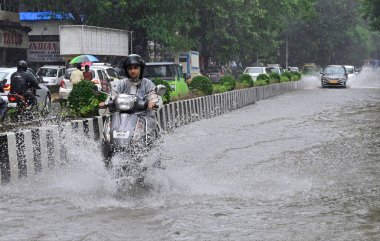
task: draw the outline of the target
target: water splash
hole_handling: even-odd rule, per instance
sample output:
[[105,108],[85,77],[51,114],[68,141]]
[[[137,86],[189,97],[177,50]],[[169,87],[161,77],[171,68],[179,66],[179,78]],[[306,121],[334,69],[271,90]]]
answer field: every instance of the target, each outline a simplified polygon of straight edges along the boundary
[[348,88],[361,89],[376,88],[380,88],[380,72],[378,71],[366,71],[358,74],[348,80],[347,84]]

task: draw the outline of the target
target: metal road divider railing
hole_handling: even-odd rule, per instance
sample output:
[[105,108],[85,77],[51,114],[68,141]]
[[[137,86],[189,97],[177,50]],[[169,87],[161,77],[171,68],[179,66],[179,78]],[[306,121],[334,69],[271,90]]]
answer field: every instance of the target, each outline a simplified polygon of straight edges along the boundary
[[[67,159],[67,147],[70,141],[70,135],[73,133],[78,133],[92,140],[99,141],[101,137],[103,125],[106,116],[97,116],[95,117],[61,123],[60,125],[52,125],[13,132],[6,132],[0,133],[0,184],[12,182],[22,178],[31,177],[50,168],[64,164]],[[202,119],[211,118],[242,107],[253,104],[257,101],[265,99],[291,91],[303,88],[303,80],[275,84],[259,87],[255,87],[200,97],[192,99],[174,102],[164,105],[161,109],[157,111],[157,117],[161,128],[165,133],[175,128]]]

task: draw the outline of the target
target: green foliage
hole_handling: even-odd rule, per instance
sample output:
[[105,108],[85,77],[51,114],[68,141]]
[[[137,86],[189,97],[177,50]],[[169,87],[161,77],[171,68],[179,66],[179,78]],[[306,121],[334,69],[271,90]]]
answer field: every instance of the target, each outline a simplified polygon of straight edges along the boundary
[[212,82],[208,77],[204,76],[198,76],[194,77],[189,85],[189,88],[191,92],[195,93],[200,92],[204,94],[205,95],[211,95],[213,90]]
[[368,20],[371,26],[374,30],[380,31],[380,0],[362,0],[362,7],[363,17]]
[[249,88],[253,86],[253,81],[251,86],[250,84],[249,84],[245,82],[236,82],[235,90]]
[[222,93],[227,92],[228,90],[228,86],[221,84],[213,84],[213,94]]
[[229,91],[233,90],[234,89],[236,85],[236,81],[233,76],[229,75],[225,75],[220,78],[220,82],[219,83],[225,86],[228,90]]
[[280,77],[280,82],[287,82],[291,80],[291,76],[290,79],[288,76],[282,75]]
[[269,79],[267,80],[260,79],[262,80],[257,80],[254,82],[254,86],[264,86],[270,84],[268,83],[269,81]]
[[[289,50],[291,65],[300,66],[307,62],[314,62],[322,66],[334,63],[344,63],[358,66],[362,64],[364,60],[379,54],[379,40],[378,33],[370,33],[366,19],[375,31],[380,29],[380,0],[256,0],[252,1],[232,0],[223,0],[219,1],[203,0],[174,1],[170,0],[138,0],[134,1],[122,0],[79,0],[75,1],[63,0],[58,1],[44,0],[19,0],[30,11],[37,9],[49,9],[54,13],[65,14],[70,13],[73,19],[65,19],[74,24],[82,24],[128,30],[133,31],[133,41],[134,51],[149,61],[148,57],[192,49],[198,51],[204,59],[210,59],[221,65],[233,60],[241,66],[251,66],[254,57],[260,61],[285,64],[286,46]],[[151,48],[149,42],[157,44]]]
[[252,77],[248,74],[243,74],[239,76],[238,81],[239,82],[247,84],[250,88],[251,87],[253,86],[253,82]]
[[159,85],[164,85],[166,88],[166,93],[162,96],[163,104],[167,104],[171,101],[170,96],[170,95],[172,91],[172,90],[169,83],[168,82],[163,80],[159,78],[155,78],[152,80],[153,82],[156,86]]
[[280,77],[284,77],[283,76],[287,78],[288,80],[292,80],[292,72],[287,71]]
[[277,73],[275,73],[273,72],[269,74],[269,78],[271,82],[272,81],[274,83],[279,83],[281,79],[280,75]]
[[258,75],[258,76],[255,82],[260,81],[268,82],[267,83],[268,85],[269,81],[269,76],[265,74],[262,74]]
[[291,80],[300,80],[301,78],[301,73],[297,72],[292,72],[291,75],[292,73]]
[[101,102],[106,100],[107,95],[94,91],[94,86],[95,86],[92,82],[88,81],[80,81],[78,84],[74,85],[72,90],[68,98],[68,107],[72,113],[77,116],[84,117],[92,116],[97,115],[98,109],[98,104]]

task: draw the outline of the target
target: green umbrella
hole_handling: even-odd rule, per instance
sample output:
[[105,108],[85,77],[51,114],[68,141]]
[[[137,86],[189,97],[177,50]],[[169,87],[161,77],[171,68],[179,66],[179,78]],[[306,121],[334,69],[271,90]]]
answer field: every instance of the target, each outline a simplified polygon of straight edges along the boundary
[[80,63],[87,62],[95,62],[100,60],[95,57],[96,56],[90,55],[81,55],[77,56],[70,61],[70,64]]

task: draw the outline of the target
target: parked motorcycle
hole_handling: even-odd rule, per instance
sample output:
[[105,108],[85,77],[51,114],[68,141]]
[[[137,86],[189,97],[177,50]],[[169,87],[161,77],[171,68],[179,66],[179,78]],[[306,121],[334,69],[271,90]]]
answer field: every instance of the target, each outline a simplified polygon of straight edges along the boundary
[[102,150],[106,166],[111,171],[115,178],[130,178],[130,182],[142,182],[147,168],[141,164],[142,160],[141,154],[146,152],[153,144],[154,140],[158,138],[161,131],[157,119],[147,109],[148,99],[157,103],[161,101],[161,97],[166,91],[165,85],[158,85],[155,92],[146,96],[145,100],[140,99],[137,95],[123,94],[115,92],[114,96],[110,95],[109,100],[106,106],[112,115],[106,117],[103,128],[102,143]]

